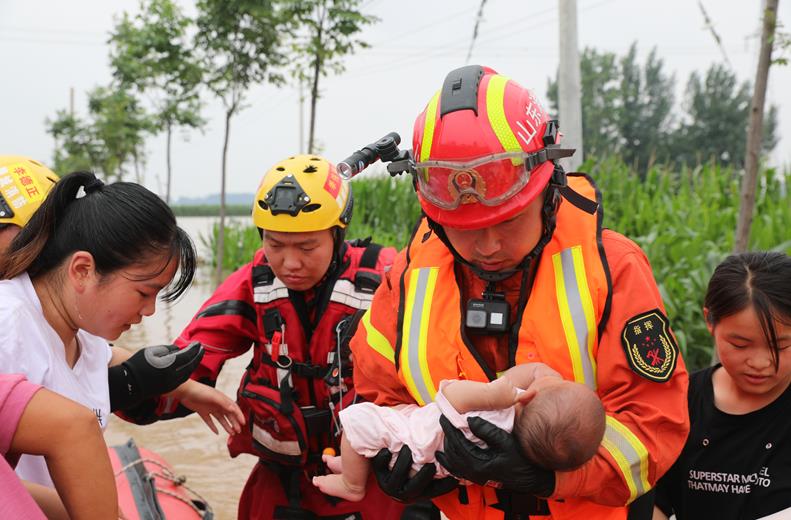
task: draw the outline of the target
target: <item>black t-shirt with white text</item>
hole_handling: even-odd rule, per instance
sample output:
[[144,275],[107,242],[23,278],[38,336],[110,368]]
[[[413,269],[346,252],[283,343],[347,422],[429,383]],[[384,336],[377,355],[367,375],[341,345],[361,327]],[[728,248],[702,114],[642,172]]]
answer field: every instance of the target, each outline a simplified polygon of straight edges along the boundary
[[681,455],[657,486],[656,504],[667,514],[674,512],[678,520],[713,518],[720,520],[757,519],[782,511],[791,516],[791,387],[767,407],[742,415],[730,415],[715,408],[712,375],[720,366],[701,370],[691,375],[688,396],[691,430]]

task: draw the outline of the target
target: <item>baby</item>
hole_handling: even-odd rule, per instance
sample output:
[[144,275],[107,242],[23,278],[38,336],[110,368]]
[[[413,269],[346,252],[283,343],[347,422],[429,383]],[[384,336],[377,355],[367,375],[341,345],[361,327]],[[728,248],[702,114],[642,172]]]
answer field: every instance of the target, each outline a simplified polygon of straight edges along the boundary
[[[323,493],[352,501],[363,500],[370,469],[370,458],[386,447],[395,454],[406,444],[413,453],[413,471],[419,469],[422,465],[435,462],[434,452],[442,450],[444,437],[438,418],[443,415],[470,440],[485,448],[484,443],[470,432],[466,417],[478,416],[513,434],[527,458],[542,467],[552,470],[570,470],[580,466],[595,454],[603,438],[605,427],[605,413],[599,397],[584,385],[563,380],[559,373],[542,363],[528,363],[511,368],[495,381],[487,383],[464,380],[442,381],[434,402],[421,407],[417,405],[379,406],[369,403],[358,403],[340,412],[340,418],[343,428],[340,457],[323,456],[324,461],[334,474],[314,477],[313,482]],[[448,472],[438,463],[435,478],[448,477]]]

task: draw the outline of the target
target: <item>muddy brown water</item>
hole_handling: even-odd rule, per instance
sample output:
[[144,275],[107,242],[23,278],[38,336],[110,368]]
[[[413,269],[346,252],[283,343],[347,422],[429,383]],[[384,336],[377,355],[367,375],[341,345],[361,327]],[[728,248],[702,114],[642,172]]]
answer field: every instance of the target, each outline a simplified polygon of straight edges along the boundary
[[[243,455],[231,460],[226,447],[227,434],[221,429],[219,435],[214,435],[195,413],[188,417],[141,426],[134,425],[112,416],[105,434],[108,446],[123,444],[130,436],[139,445],[159,454],[171,465],[176,475],[186,477],[186,485],[205,499],[211,506],[218,520],[235,520],[239,496],[249,473],[256,461],[256,457]],[[189,291],[178,301],[173,304],[158,303],[156,312],[122,335],[114,344],[132,351],[151,345],[171,343],[188,323],[200,306],[211,294],[214,287],[211,281],[212,271],[203,266]],[[233,398],[244,369],[252,354],[248,353],[228,362],[221,372],[217,387]],[[207,258],[207,252],[202,250],[198,235],[209,230],[213,220],[208,218],[180,218],[179,223],[192,237],[199,249],[200,257]]]

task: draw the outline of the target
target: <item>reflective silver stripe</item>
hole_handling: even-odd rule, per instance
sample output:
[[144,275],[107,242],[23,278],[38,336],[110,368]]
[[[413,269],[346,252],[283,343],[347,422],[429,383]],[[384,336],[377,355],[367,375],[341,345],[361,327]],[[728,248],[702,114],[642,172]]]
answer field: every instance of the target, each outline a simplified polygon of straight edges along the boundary
[[271,434],[254,423],[252,430],[252,435],[258,442],[274,452],[291,456],[301,456],[301,450],[297,441],[281,441],[273,438]]
[[566,296],[577,339],[577,345],[584,377],[584,384],[593,390],[596,390],[596,377],[588,349],[589,332],[578,283],[578,279],[575,267],[572,248],[561,251],[561,258]]
[[373,297],[373,293],[363,292],[357,291],[353,283],[348,280],[338,280],[335,284],[329,299],[333,301],[353,308],[366,310],[370,307]]
[[426,304],[427,289],[429,276],[431,272],[431,268],[422,268],[417,270],[417,274],[413,272],[412,276],[418,275],[414,297],[414,303],[410,311],[412,316],[408,336],[409,343],[408,348],[408,363],[413,382],[424,403],[429,403],[433,401],[431,394],[426,386],[421,368],[420,357],[420,336],[423,313],[423,309]]
[[[348,280],[340,280],[335,283],[329,300],[335,302],[358,309],[366,310],[370,307],[373,297],[372,293],[356,291],[354,283]],[[271,285],[254,287],[254,301],[257,303],[269,303],[275,300],[289,297],[288,293],[288,289],[277,277]]]
[[257,303],[268,303],[274,300],[284,298],[288,298],[288,288],[278,279],[276,277],[272,284],[263,286],[258,286],[254,288],[254,301]]
[[[650,484],[647,483],[647,475],[643,475],[642,466],[644,461],[636,448],[612,423],[613,418],[608,417],[603,443],[605,447],[615,459],[622,471],[632,494],[631,500],[644,494],[650,489]],[[635,438],[636,442],[640,441]],[[614,452],[613,448],[618,451]],[[647,460],[645,462],[647,466]]]

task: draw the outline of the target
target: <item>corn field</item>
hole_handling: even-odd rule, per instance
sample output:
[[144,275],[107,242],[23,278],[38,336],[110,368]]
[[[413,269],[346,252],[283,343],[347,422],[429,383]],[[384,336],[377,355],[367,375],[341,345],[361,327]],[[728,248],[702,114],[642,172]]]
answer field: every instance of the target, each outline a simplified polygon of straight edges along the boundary
[[[603,193],[604,225],[629,237],[641,246],[649,258],[679,344],[688,367],[694,369],[707,365],[711,357],[712,344],[703,319],[702,302],[708,280],[717,264],[731,252],[739,205],[740,176],[712,164],[675,172],[660,167],[652,168],[643,180],[618,159],[584,165]],[[347,234],[351,238],[372,236],[377,243],[404,247],[420,211],[409,178],[364,177],[353,180],[354,198],[354,217]],[[791,182],[791,173],[778,174],[775,170],[767,169],[762,172],[756,198],[756,211],[751,233],[751,248],[791,251],[791,198],[787,191]],[[256,228],[234,223],[226,231],[225,268],[230,271],[249,261],[261,242]],[[200,237],[208,247],[215,245],[213,237]]]

